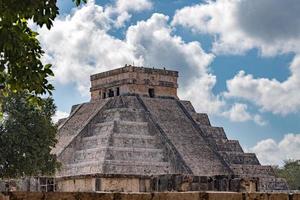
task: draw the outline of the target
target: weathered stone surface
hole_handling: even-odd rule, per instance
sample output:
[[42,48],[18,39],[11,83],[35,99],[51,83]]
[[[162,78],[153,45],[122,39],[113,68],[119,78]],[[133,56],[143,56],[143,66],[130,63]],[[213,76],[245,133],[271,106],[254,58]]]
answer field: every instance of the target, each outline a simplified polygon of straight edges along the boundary
[[3,196],[0,192],[0,200],[289,200],[287,199],[295,200],[299,200],[300,194],[276,193],[244,193],[222,192],[170,192],[148,193],[87,193],[65,192],[50,192],[46,193],[34,192],[12,192]]
[[[61,178],[98,174],[103,175],[107,174],[114,175],[115,180],[110,182],[115,190],[131,191],[117,176],[124,175],[146,176],[159,177],[152,183],[157,186],[153,191],[183,191],[198,190],[241,191],[256,187],[261,191],[283,190],[287,188],[285,181],[276,179],[271,166],[261,166],[255,154],[244,153],[238,141],[228,139],[223,128],[211,126],[208,116],[204,113],[197,113],[189,101],[178,100],[177,93],[177,81],[178,73],[174,71],[125,66],[125,67],[91,76],[91,102],[74,106],[70,117],[62,122],[59,128],[58,143],[54,151],[63,165],[62,170],[55,175]],[[250,186],[241,184],[243,179],[259,178],[259,183]],[[180,181],[167,177],[178,173],[182,177],[189,177]],[[200,176],[206,176],[210,181],[203,182],[195,181]],[[82,185],[78,183],[74,190],[79,192]],[[139,190],[143,187],[136,187],[133,191]],[[92,186],[88,186],[92,191],[96,188]],[[107,188],[104,183],[101,188]],[[94,180],[90,185],[96,184]],[[221,176],[227,176],[223,180]]]
[[295,194],[291,195],[291,200],[300,200],[300,193]]
[[242,200],[243,194],[241,193],[225,192],[227,193],[219,192],[209,192],[204,195],[208,195],[207,196],[203,198],[204,197],[200,197],[200,199],[202,198],[203,200],[207,199],[208,200],[222,200],[220,199],[225,200]]
[[246,200],[289,200],[289,194],[285,193],[247,193],[245,194]]

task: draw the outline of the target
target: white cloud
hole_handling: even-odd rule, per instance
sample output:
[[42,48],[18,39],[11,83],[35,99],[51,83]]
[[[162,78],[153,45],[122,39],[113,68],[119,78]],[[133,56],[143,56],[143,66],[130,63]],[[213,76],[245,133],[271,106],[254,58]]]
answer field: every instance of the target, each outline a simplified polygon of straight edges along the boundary
[[117,9],[119,13],[131,11],[140,11],[147,10],[152,8],[152,2],[148,0],[129,0],[131,1],[125,0],[117,0],[116,5],[116,9]]
[[[291,75],[285,81],[281,82],[275,79],[257,78],[250,74],[246,74],[242,71],[237,74],[232,80],[227,81],[228,92],[224,95],[229,98],[241,98],[250,102],[260,107],[262,111],[269,111],[276,114],[287,114],[300,111],[300,20],[299,16],[300,10],[300,5],[298,0],[277,1],[271,0],[216,0],[183,8],[177,11],[172,22],[173,25],[180,25],[190,28],[196,32],[213,35],[215,36],[212,51],[216,54],[224,53],[227,54],[242,54],[251,49],[258,48],[264,56],[274,56],[284,53],[293,53],[296,55],[290,66]],[[261,121],[259,117],[255,117],[256,121]]]
[[209,73],[208,66],[214,58],[214,55],[205,53],[199,42],[191,42],[187,43],[183,41],[181,37],[173,36],[171,27],[168,24],[168,17],[161,14],[154,14],[151,18],[146,21],[137,22],[137,25],[129,27],[128,29],[126,38],[128,43],[136,48],[136,56],[143,58],[145,64],[149,66],[166,66],[171,69],[180,71],[181,72],[185,72],[180,74],[180,86],[179,95],[183,98],[191,100],[195,103],[197,110],[202,112],[217,113],[224,103],[218,97],[213,95],[211,91],[216,82],[216,77]]
[[39,39],[46,52],[44,59],[46,63],[52,63],[54,67],[55,81],[62,84],[75,83],[80,91],[82,95],[88,96],[89,92],[88,88],[90,84],[89,80],[89,76],[94,73],[107,70],[121,66],[125,63],[132,63],[132,61],[138,61],[134,55],[134,48],[128,45],[123,41],[116,38],[106,33],[110,28],[110,19],[106,16],[102,7],[90,2],[81,8],[75,11],[74,15],[70,15],[66,17],[55,20],[54,25],[50,31],[44,28],[39,30],[40,35]]
[[251,120],[251,116],[247,111],[247,105],[245,104],[237,103],[233,105],[229,111],[224,112],[224,115],[228,117],[231,121],[240,122],[244,122],[250,120]]
[[292,159],[296,160],[300,159],[300,134],[286,134],[283,139],[279,142],[278,143],[272,139],[269,139],[263,140],[257,143],[254,147],[250,148],[250,151],[255,153],[262,164],[275,165],[283,165],[283,161],[285,160]]
[[290,66],[292,74],[286,81],[280,82],[274,79],[270,80],[265,78],[255,78],[251,75],[247,75],[242,71],[238,73],[235,77],[227,82],[227,86],[228,90],[225,94],[226,97],[240,98],[245,99],[254,103],[258,105],[265,111],[270,111],[276,114],[284,114],[299,112],[300,108],[300,56],[296,56]]
[[147,20],[139,22],[135,25],[128,27],[125,39],[121,40],[110,35],[108,31],[111,29],[111,19],[102,7],[91,2],[81,8],[76,10],[73,15],[55,20],[53,28],[49,31],[45,29],[39,30],[41,43],[46,51],[45,61],[54,64],[55,80],[58,84],[64,84],[75,83],[80,91],[82,95],[88,96],[89,90],[89,76],[94,73],[103,71],[123,66],[127,63],[133,63],[150,67],[165,67],[182,72],[180,78],[180,96],[198,103],[196,107],[203,112],[216,113],[224,103],[218,97],[213,95],[211,91],[216,82],[216,77],[209,72],[208,66],[215,57],[211,54],[205,53],[199,42],[184,42],[180,36],[173,35],[168,16],[155,13]]
[[55,123],[56,123],[60,120],[58,119],[62,119],[65,118],[69,116],[69,113],[68,113],[61,111],[57,110],[59,111],[56,111],[55,115],[52,117],[52,121]]
[[212,34],[216,36],[213,47],[214,53],[227,53],[231,54],[235,53],[239,54],[253,48],[259,48],[264,55],[275,55],[279,53],[294,52],[300,50],[299,46],[300,38],[300,18],[299,20],[300,6],[298,0],[277,1],[271,0],[220,0],[212,1],[208,0],[207,2],[187,7],[177,10],[172,23],[174,25],[181,25],[190,28],[196,32]]
[[140,12],[146,10],[148,10],[152,8],[152,2],[148,0],[129,0],[131,1],[125,0],[117,0],[115,3],[115,5],[107,6],[105,10],[105,12],[111,19],[115,18],[114,23],[114,24],[117,28],[120,27],[124,26],[124,23],[129,20],[132,16],[132,15],[128,13],[133,12]]
[[224,116],[230,119],[231,121],[236,122],[240,122],[253,121],[259,125],[265,125],[266,123],[262,118],[261,116],[257,114],[255,115],[250,114],[248,111],[248,106],[245,104],[239,103],[235,103],[229,110],[222,113],[223,115]]

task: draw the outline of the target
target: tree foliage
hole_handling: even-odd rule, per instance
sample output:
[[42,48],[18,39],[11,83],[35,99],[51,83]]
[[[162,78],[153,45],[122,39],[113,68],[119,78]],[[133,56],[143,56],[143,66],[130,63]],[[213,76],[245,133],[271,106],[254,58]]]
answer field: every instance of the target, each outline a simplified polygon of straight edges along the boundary
[[[37,38],[38,34],[29,28],[27,21],[31,20],[41,27],[44,25],[49,29],[51,28],[53,21],[58,14],[58,9],[56,0],[0,0],[0,89],[1,95],[7,95],[8,91],[16,92],[17,91],[26,90],[35,97],[40,94],[51,93],[54,88],[47,80],[49,77],[54,75],[49,64],[44,65],[41,61],[41,59],[44,53]],[[86,0],[73,0],[78,6],[82,1],[86,3]]]
[[282,168],[276,167],[274,169],[275,172],[278,177],[286,179],[287,182],[291,190],[300,190],[300,160],[295,160],[297,161],[291,160],[287,160],[289,161],[285,161],[285,163],[283,167]]
[[46,175],[53,174],[59,166],[55,155],[51,154],[51,149],[56,145],[56,132],[57,130],[51,119],[56,109],[52,98],[43,99],[39,106],[29,103],[27,99],[29,95],[28,92],[19,92],[17,93],[11,93],[6,97],[2,97],[4,116],[0,125],[0,177],[16,178],[25,176]]

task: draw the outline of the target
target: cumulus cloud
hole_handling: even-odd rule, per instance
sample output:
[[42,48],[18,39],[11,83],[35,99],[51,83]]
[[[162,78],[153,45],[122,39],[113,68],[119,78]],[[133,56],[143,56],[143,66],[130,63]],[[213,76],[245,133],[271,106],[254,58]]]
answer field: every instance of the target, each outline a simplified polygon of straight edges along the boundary
[[69,116],[69,113],[68,113],[58,110],[58,112],[57,110],[55,114],[52,118],[52,120],[55,124],[56,123],[60,120],[58,119],[62,119],[65,118]]
[[146,10],[148,10],[152,8],[152,2],[148,0],[129,0],[131,1],[125,0],[117,0],[115,3],[115,5],[107,6],[105,10],[105,11],[110,18],[115,18],[115,23],[113,24],[117,27],[121,27],[124,26],[124,23],[129,20],[132,16],[130,13],[131,12],[140,12]]
[[216,82],[216,77],[209,73],[208,66],[214,58],[214,55],[205,53],[199,42],[191,42],[187,43],[183,41],[181,37],[172,35],[172,30],[168,23],[168,17],[161,14],[154,14],[151,18],[146,21],[137,22],[137,25],[129,27],[128,29],[126,38],[128,43],[136,48],[136,56],[143,58],[145,64],[149,66],[166,66],[171,69],[185,72],[180,74],[180,86],[179,95],[183,98],[189,99],[196,103],[196,107],[199,111],[213,113],[217,113],[224,103],[216,96],[212,95],[212,89]]
[[245,104],[237,103],[233,105],[229,111],[224,112],[224,115],[229,117],[230,120],[237,122],[242,122],[247,121],[251,119],[251,115],[247,112],[247,105]]
[[45,62],[54,64],[55,81],[62,84],[75,83],[83,96],[88,96],[89,80],[89,76],[94,73],[122,66],[126,63],[138,62],[138,59],[134,55],[134,48],[124,42],[106,33],[110,28],[110,18],[107,17],[102,7],[94,4],[93,2],[89,2],[88,4],[77,10],[73,14],[63,18],[60,18],[54,21],[54,25],[50,31],[44,28],[39,30],[39,39],[46,52],[44,59]]
[[[300,45],[300,20],[299,16],[300,10],[300,3],[296,0],[279,1],[269,0],[216,0],[183,8],[177,11],[173,19],[172,24],[187,27],[198,33],[214,35],[215,37],[212,50],[215,54],[225,53],[226,54],[242,54],[251,49],[256,48],[260,50],[263,56],[275,56],[284,53],[293,53],[296,55],[293,61],[290,65],[291,76],[285,81],[281,82],[275,79],[260,78],[256,78],[252,75],[241,71],[231,80],[227,81],[228,92],[224,93],[227,98],[241,98],[250,102],[260,107],[262,111],[269,111],[276,114],[286,114],[300,111]],[[256,119],[260,121],[257,115]]]
[[292,159],[296,160],[300,159],[300,134],[286,134],[283,139],[279,142],[277,143],[275,140],[271,139],[266,139],[259,142],[253,147],[249,149],[249,151],[256,153],[257,156],[259,160],[262,164],[273,165],[284,165],[283,161],[285,160]]
[[217,0],[186,7],[176,11],[173,21],[173,25],[181,25],[190,28],[195,32],[211,34],[216,36],[213,46],[214,53],[234,53],[239,54],[244,53],[248,50],[254,48],[259,48],[264,55],[275,55],[279,53],[293,52],[295,51],[299,52],[299,45],[295,45],[300,42],[300,18],[299,20],[300,6],[298,0],[277,1],[271,0]]
[[257,114],[255,115],[250,114],[248,111],[248,106],[245,104],[239,103],[235,103],[229,110],[222,113],[222,115],[234,122],[239,122],[254,121],[256,124],[261,125],[261,126],[266,124],[266,123],[262,118],[261,116]]
[[226,97],[242,98],[252,102],[260,106],[263,110],[272,112],[276,114],[280,114],[284,115],[289,113],[298,112],[300,108],[300,56],[296,56],[290,66],[292,74],[286,81],[280,82],[274,79],[270,80],[265,78],[255,78],[251,75],[247,75],[244,71],[240,71],[232,80],[227,81],[227,86],[228,90],[225,94]]
[[[45,61],[54,64],[55,80],[58,84],[64,84],[75,83],[80,91],[82,95],[88,96],[89,90],[89,75],[95,73],[123,66],[127,63],[135,63],[136,65],[152,67],[163,67],[184,72],[180,74],[180,96],[194,101],[198,103],[196,107],[203,112],[215,113],[221,108],[224,103],[218,96],[213,95],[212,90],[216,82],[216,77],[209,72],[208,66],[214,59],[213,55],[205,52],[202,48],[200,43],[195,41],[191,42],[186,42],[180,37],[173,34],[173,30],[169,23],[169,17],[162,14],[155,13],[148,19],[144,21],[140,21],[135,25],[129,26],[125,33],[125,39],[117,39],[108,33],[111,28],[111,18],[106,15],[106,10],[92,2],[91,2],[81,8],[76,10],[73,15],[55,20],[53,28],[49,31],[45,29],[39,29],[41,43],[46,51]],[[130,10],[131,8],[119,3],[115,4],[122,9]]]

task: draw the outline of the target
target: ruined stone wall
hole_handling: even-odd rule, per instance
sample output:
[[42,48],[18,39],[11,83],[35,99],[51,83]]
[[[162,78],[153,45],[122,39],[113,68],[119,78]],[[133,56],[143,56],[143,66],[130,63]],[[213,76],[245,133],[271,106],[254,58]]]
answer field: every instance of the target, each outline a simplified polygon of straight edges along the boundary
[[300,193],[296,194],[280,193],[233,193],[199,192],[195,192],[179,193],[175,192],[163,193],[57,193],[41,193],[19,192],[13,192],[15,193],[3,194],[0,193],[0,200],[80,200],[143,200],[300,200]]
[[108,93],[111,89],[116,97],[117,93],[117,88],[119,91],[119,95],[132,94],[138,94],[142,96],[149,96],[149,88],[154,89],[154,93],[156,97],[163,96],[178,98],[177,95],[177,81],[178,73],[175,71],[156,69],[145,68],[139,67],[128,66],[122,68],[98,74],[91,76],[91,101],[102,99],[108,97]]

